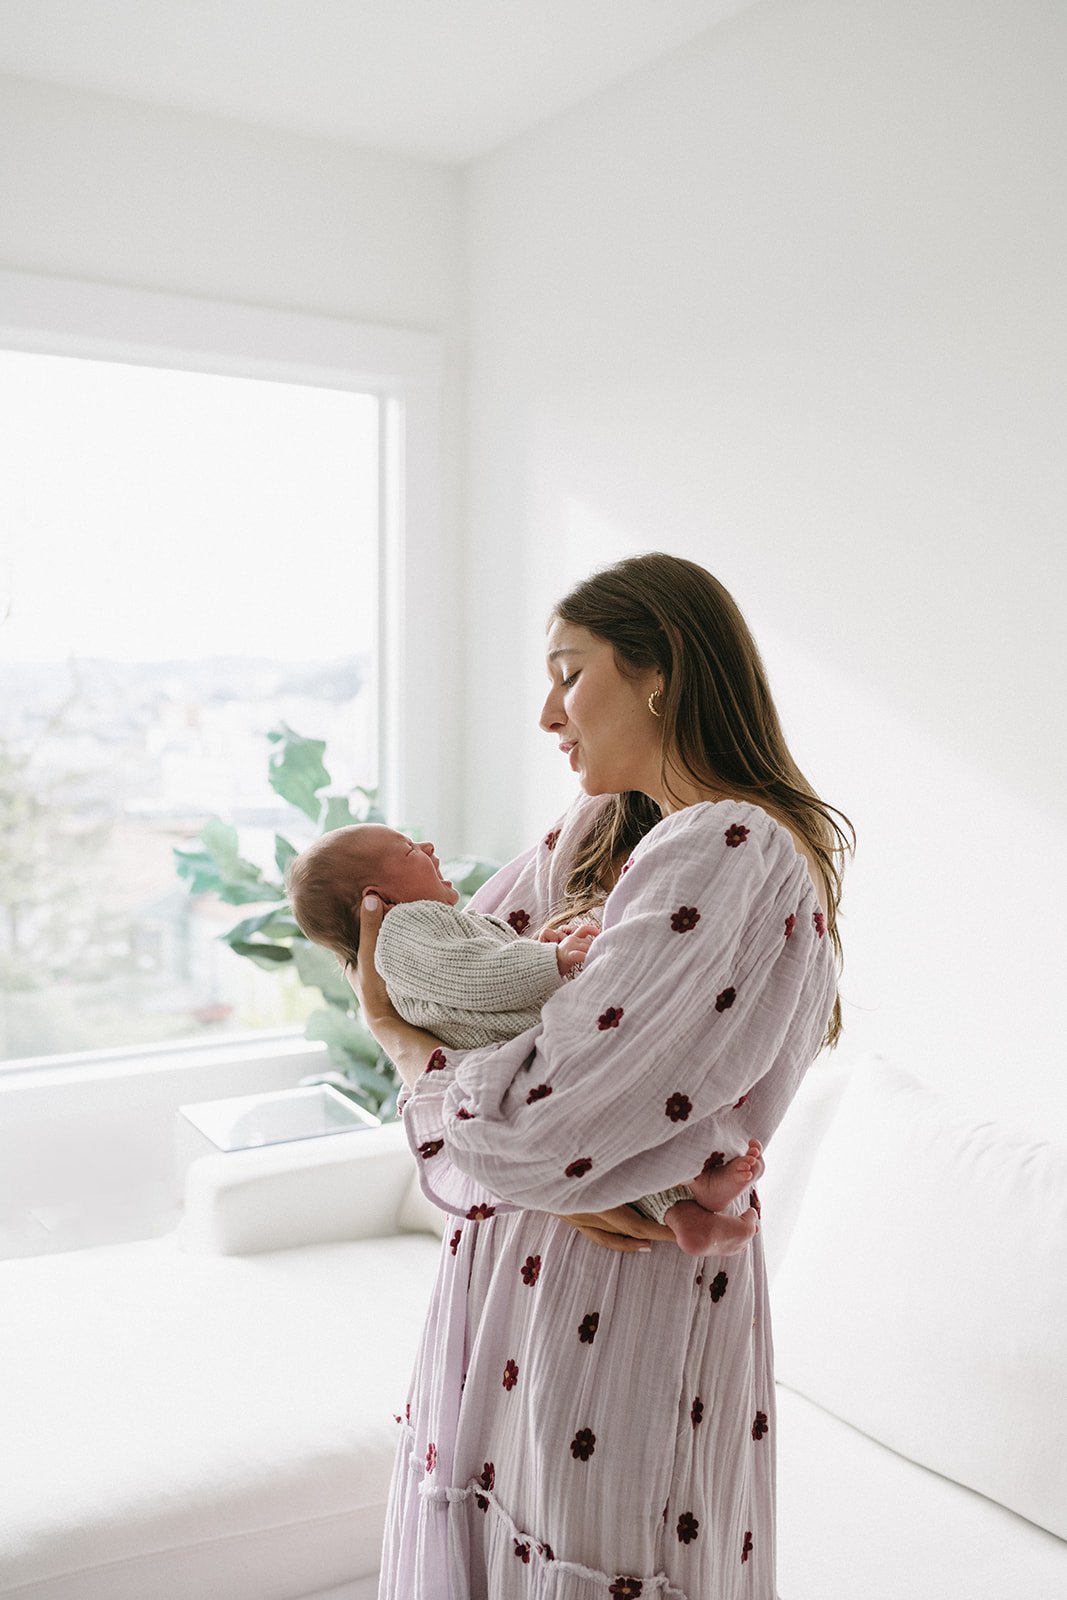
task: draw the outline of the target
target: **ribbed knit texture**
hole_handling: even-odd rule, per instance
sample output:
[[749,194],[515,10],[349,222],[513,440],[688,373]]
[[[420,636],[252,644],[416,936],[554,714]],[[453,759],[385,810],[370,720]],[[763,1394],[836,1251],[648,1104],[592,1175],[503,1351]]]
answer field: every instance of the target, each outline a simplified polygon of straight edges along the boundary
[[538,1023],[542,1004],[562,983],[554,944],[523,938],[512,927],[497,918],[431,901],[418,901],[394,906],[385,914],[376,949],[375,964],[401,1017],[457,1049],[472,1049],[513,1038]]

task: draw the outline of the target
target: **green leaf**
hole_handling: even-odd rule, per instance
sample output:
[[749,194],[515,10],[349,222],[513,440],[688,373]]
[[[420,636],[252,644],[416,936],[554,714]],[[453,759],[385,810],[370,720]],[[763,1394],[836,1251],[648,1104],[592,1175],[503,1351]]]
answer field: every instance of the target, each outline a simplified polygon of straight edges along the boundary
[[179,877],[188,880],[191,894],[198,894],[220,889],[222,883],[214,858],[204,850],[187,847],[174,847],[173,852]]
[[233,941],[230,947],[239,955],[246,957],[265,970],[270,971],[293,958],[290,948],[257,941]]
[[245,919],[219,938],[231,945],[246,941],[255,933],[270,935],[276,939],[302,937],[299,926],[286,911],[272,908],[267,911]]
[[479,858],[466,857],[443,863],[442,870],[462,896],[468,897],[475,893],[499,868],[499,864]]
[[326,810],[322,828],[324,834],[334,831],[341,827],[348,826],[363,819],[357,817],[352,813],[347,796],[332,795],[326,797]]
[[372,822],[382,824],[386,823],[386,817],[377,804],[378,788],[368,788],[356,785],[351,794],[362,796],[362,803],[358,809],[357,820],[364,822]]
[[194,893],[198,884],[217,893],[224,903],[241,904],[282,900],[285,894],[280,886],[264,879],[260,868],[239,855],[237,828],[214,817],[201,830],[199,837],[205,848],[202,852],[182,852],[191,865]]
[[284,723],[280,723],[278,728],[269,731],[267,738],[278,746],[269,756],[269,782],[277,794],[296,806],[317,823],[323,808],[317,794],[329,784],[330,776],[322,761],[325,748],[325,741],[306,739],[297,734]]
[[276,886],[265,881],[246,883],[235,882],[226,884],[217,890],[219,899],[227,904],[240,905],[284,900],[284,892]]
[[275,834],[275,861],[279,874],[283,876],[289,864],[299,853],[293,845],[281,835]]
[[354,1008],[356,1004],[355,995],[340,970],[337,959],[331,952],[305,941],[300,941],[293,944],[293,955],[300,982],[307,987],[320,989],[326,999],[346,1009]]
[[308,1039],[324,1042],[327,1046],[331,1062],[343,1070],[348,1070],[359,1061],[371,1068],[379,1055],[378,1045],[354,1015],[331,1006],[314,1012],[307,1020],[304,1034]]

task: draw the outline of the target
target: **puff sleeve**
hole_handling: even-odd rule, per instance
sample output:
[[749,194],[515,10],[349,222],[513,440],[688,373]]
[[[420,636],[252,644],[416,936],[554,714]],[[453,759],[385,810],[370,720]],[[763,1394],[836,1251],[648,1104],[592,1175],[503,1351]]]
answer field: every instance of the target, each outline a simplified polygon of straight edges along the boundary
[[466,1053],[435,1051],[402,1109],[425,1193],[443,1207],[471,1217],[518,1207],[562,1213],[603,1210],[692,1179],[704,1166],[744,1150],[749,1122],[744,1108],[765,1074],[785,1071],[799,1081],[820,1044],[837,984],[829,941],[810,876],[788,833],[760,809],[737,801],[694,805],[663,820],[641,841],[606,904],[603,927],[579,978],[550,996],[536,1025],[507,1043]]

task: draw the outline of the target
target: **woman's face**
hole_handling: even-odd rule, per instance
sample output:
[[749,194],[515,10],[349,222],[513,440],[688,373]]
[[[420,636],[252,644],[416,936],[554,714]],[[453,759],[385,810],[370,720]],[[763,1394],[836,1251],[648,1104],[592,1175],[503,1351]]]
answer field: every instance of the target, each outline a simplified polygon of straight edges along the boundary
[[587,795],[598,795],[637,790],[659,799],[662,767],[662,724],[648,708],[649,694],[660,685],[659,675],[653,668],[632,679],[619,670],[612,645],[585,629],[555,618],[548,629],[547,663],[551,687],[540,718],[540,726],[556,738]]

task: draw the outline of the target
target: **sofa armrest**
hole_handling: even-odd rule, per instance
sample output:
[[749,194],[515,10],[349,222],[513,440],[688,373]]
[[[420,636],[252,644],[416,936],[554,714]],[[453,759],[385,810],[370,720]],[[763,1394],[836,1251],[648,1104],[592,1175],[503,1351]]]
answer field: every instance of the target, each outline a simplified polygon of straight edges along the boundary
[[415,1178],[413,1159],[401,1123],[395,1122],[376,1127],[251,1150],[212,1154],[193,1162],[186,1175],[183,1218],[173,1236],[178,1247],[193,1254],[242,1255],[322,1243],[393,1235],[406,1226],[399,1215]]

